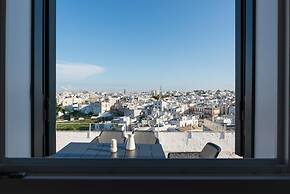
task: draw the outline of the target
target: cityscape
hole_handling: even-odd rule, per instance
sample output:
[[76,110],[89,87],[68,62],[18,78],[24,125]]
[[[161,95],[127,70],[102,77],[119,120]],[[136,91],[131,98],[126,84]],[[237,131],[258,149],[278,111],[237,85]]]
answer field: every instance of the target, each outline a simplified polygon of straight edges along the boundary
[[[57,93],[57,130],[86,130],[90,127],[91,130],[101,131],[106,130],[126,131],[139,130],[162,131],[177,131],[181,132],[190,131],[227,131],[234,130],[235,126],[235,93],[231,90],[196,90],[188,92],[174,91],[163,91],[160,86],[160,89],[147,92],[125,92],[127,91],[113,93],[86,91],[77,92],[69,91],[65,91]],[[74,125],[65,125],[69,123]]]

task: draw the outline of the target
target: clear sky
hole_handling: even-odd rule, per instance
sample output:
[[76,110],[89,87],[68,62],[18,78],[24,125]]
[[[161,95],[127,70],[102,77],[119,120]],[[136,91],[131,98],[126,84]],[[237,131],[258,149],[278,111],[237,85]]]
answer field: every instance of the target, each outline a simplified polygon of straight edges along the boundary
[[83,89],[105,91],[122,91],[126,89],[130,91],[146,91],[157,89],[161,86],[166,90],[220,89],[234,89],[235,81],[235,19],[234,0],[57,0],[57,88]]

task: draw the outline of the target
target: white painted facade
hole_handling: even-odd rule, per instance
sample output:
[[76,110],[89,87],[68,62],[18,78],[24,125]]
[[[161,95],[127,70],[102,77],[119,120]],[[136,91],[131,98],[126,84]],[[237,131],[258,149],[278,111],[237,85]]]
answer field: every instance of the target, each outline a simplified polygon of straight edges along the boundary
[[197,127],[198,125],[198,118],[195,116],[182,116],[180,120],[178,122],[177,126],[180,127]]

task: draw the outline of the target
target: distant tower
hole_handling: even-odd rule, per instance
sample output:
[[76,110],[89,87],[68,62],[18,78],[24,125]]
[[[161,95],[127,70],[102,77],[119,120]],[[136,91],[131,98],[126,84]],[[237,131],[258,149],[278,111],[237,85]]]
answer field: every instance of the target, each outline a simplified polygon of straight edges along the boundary
[[160,84],[159,96],[159,100],[161,100],[162,96],[162,86]]
[[126,89],[124,89],[124,95],[126,95]]

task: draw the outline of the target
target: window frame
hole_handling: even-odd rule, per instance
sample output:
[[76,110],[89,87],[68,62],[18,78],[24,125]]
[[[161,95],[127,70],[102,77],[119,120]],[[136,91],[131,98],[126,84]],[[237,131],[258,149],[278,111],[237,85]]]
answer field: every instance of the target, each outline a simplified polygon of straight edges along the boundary
[[[6,1],[0,1],[0,92],[0,129],[5,129],[5,84],[6,86],[5,64],[4,66],[6,59],[5,53],[6,47],[6,35],[5,31],[6,27],[5,28],[6,22]],[[0,135],[1,139],[0,144],[0,164],[2,161],[4,155],[5,157],[5,140],[5,132],[4,130],[0,130]]]
[[32,157],[42,157],[51,155],[56,152],[56,143],[55,120],[55,115],[56,99],[55,101],[56,91],[55,87],[56,78],[55,55],[56,57],[55,46],[55,14],[51,10],[55,10],[55,1],[41,0],[31,0],[32,6],[32,23],[31,30],[32,34],[31,41],[32,48],[31,57],[32,61],[31,76],[31,93],[32,101],[31,106],[32,114],[31,118],[32,130],[32,136],[31,149]]
[[[246,152],[251,156],[253,153],[253,136],[247,140],[241,138],[241,142],[249,142],[250,147],[240,148],[240,153],[246,155],[246,159],[227,159],[209,160],[211,159],[183,160],[105,160],[83,159],[64,159],[42,158],[5,158],[5,105],[5,73],[5,44],[1,44],[0,57],[0,69],[1,77],[0,90],[1,88],[0,98],[1,102],[0,113],[1,128],[0,133],[1,142],[0,169],[2,173],[23,172],[32,174],[67,175],[106,175],[110,174],[121,175],[153,175],[157,176],[164,175],[173,175],[177,176],[182,175],[194,176],[207,175],[260,175],[262,174],[275,175],[285,174],[289,168],[288,161],[289,153],[279,152],[277,159],[251,159],[247,157]],[[35,9],[43,6],[42,13],[38,12],[33,14],[35,16],[43,15],[44,20],[37,20],[33,21],[34,26],[32,68],[42,64],[43,77],[40,78],[35,75],[36,71],[40,73],[40,69],[35,69],[33,76],[33,99],[40,103],[43,102],[43,111],[46,112],[44,122],[33,124],[34,129],[38,126],[43,126],[43,131],[33,130],[32,136],[37,139],[37,137],[44,137],[42,141],[36,141],[32,142],[33,147],[41,144],[43,147],[42,151],[34,152],[37,155],[47,156],[55,152],[55,148],[47,145],[55,145],[55,105],[55,60],[55,40],[55,21],[55,0],[41,0],[42,4],[38,0],[33,0]],[[237,86],[248,90],[240,90],[239,96],[238,113],[246,115],[254,106],[254,99],[253,95],[254,87],[254,35],[255,31],[252,27],[248,32],[243,28],[238,35],[239,40],[247,40],[247,42],[240,42],[237,56],[240,56],[239,67],[246,65],[246,69],[237,70],[239,80],[242,84]],[[248,120],[245,116],[241,126],[241,137],[253,133],[254,119],[253,114]],[[278,138],[279,142],[278,149],[289,150],[289,137],[282,139],[281,134],[289,134],[284,125],[279,124],[279,133]],[[242,10],[236,17],[238,21],[242,21],[241,25],[246,26],[254,26],[254,14],[248,16],[246,20]],[[237,9],[254,9],[255,0],[236,0]],[[2,19],[0,25],[1,32],[5,32],[5,17],[1,17]],[[290,110],[282,106],[277,106],[280,114]],[[42,29],[44,38],[36,38],[35,33]],[[0,10],[5,12],[5,0],[0,1]],[[280,78],[279,81],[279,86],[285,88],[285,79]],[[42,80],[44,91],[39,90],[40,86],[36,81],[40,79]],[[286,8],[285,0],[279,0],[279,6]],[[244,73],[249,71],[249,81],[245,82]],[[285,116],[278,119],[285,124],[288,120]],[[36,54],[40,52],[37,48],[41,48],[42,58],[37,58]],[[249,99],[252,103],[245,103],[244,97],[248,95]],[[285,27],[285,23],[279,24],[279,32]],[[0,40],[5,40],[5,33],[0,33]],[[286,45],[283,41],[279,41],[281,49]],[[42,112],[34,109],[33,119],[37,116],[36,112]],[[284,100],[289,99],[289,94],[283,97]],[[243,131],[245,126],[249,126],[248,131]],[[248,6],[242,6],[246,1]],[[283,95],[279,93],[280,101]],[[36,102],[32,107],[37,108]],[[251,34],[245,38],[247,32]],[[281,74],[284,69],[279,68]],[[281,13],[279,17],[285,16]],[[282,59],[284,55],[278,56]],[[286,13],[286,9],[282,12]],[[252,34],[253,38],[249,38]],[[241,112],[245,109],[245,113]]]
[[254,111],[255,113],[255,56],[254,51],[255,53],[256,18],[256,0],[236,0],[236,50],[235,54],[236,59],[235,64],[236,62],[235,70],[236,68],[236,89],[235,87],[236,95],[236,106],[235,121],[236,125],[235,134],[235,150],[237,154],[246,158],[254,158],[254,128],[255,124],[254,120],[255,116]]
[[31,35],[31,80],[31,125],[32,134],[31,141],[31,153],[32,157],[39,157],[44,156],[45,149],[44,146],[44,138],[45,126],[44,119],[45,121],[44,108],[44,82],[43,78],[44,66],[43,54],[42,50],[43,46],[43,33],[42,35],[43,27],[43,1],[32,1],[32,12]]
[[[288,0],[287,1],[279,0],[278,7],[279,11],[278,16],[278,73],[278,85],[277,87],[279,91],[277,97],[278,101],[277,108],[278,119],[277,128],[278,129],[277,134],[278,141],[277,142],[277,157],[280,162],[285,163],[289,162],[290,156],[290,125],[289,121],[290,115],[290,108],[286,108],[290,106],[290,92],[289,88],[290,84],[290,47],[289,49],[290,41],[290,19],[289,21],[290,13],[289,9],[290,7],[290,1]],[[290,169],[290,163],[288,168]],[[287,129],[289,130],[282,130]]]

